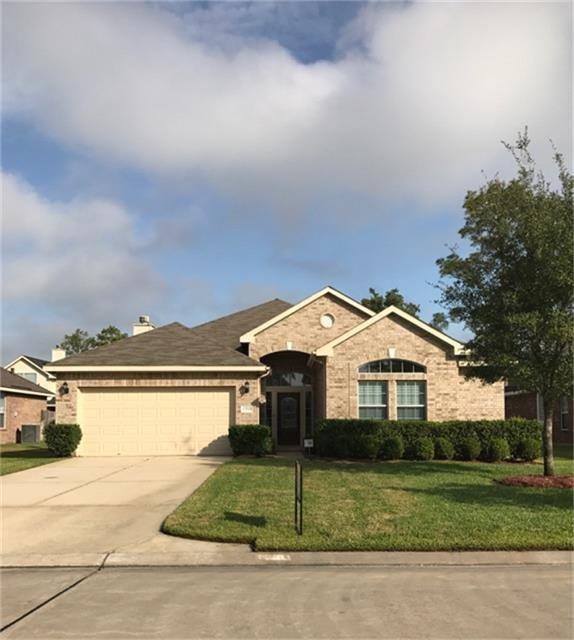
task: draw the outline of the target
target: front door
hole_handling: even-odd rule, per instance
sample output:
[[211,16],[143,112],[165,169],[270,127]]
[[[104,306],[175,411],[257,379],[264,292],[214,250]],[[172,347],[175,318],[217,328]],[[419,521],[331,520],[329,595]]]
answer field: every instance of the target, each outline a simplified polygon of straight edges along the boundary
[[278,446],[300,446],[300,393],[296,392],[279,392],[277,395],[278,413],[277,418],[277,424]]

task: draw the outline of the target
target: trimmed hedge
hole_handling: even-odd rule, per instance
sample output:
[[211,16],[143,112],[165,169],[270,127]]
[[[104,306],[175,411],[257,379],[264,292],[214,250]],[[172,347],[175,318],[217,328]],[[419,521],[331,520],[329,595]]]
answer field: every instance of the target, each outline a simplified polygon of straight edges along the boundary
[[442,436],[435,439],[434,448],[435,446],[435,453],[434,458],[440,460],[453,460],[455,451],[453,445],[448,438]]
[[402,458],[404,453],[404,443],[401,436],[392,436],[383,440],[382,443],[379,454],[382,459],[387,460],[398,460]]
[[56,456],[61,457],[71,456],[76,450],[82,437],[82,433],[78,424],[66,424],[53,422],[48,424],[44,427],[43,434],[44,440],[47,446]]
[[235,425],[229,427],[229,437],[230,445],[234,455],[250,455],[261,456],[273,452],[273,441],[270,427],[263,425],[253,424],[247,425]]
[[428,461],[433,459],[434,455],[434,444],[431,438],[423,436],[413,441],[409,446],[405,452],[405,458],[413,460]]
[[466,461],[473,461],[479,458],[482,450],[481,440],[475,435],[471,435],[463,439],[458,448],[457,452],[460,458]]
[[485,451],[494,438],[504,438],[509,444],[511,457],[518,459],[523,459],[518,448],[519,443],[532,439],[541,445],[542,429],[539,421],[517,418],[505,420],[465,420],[440,422],[422,421],[385,421],[350,419],[332,419],[320,420],[316,423],[314,436],[315,442],[315,453],[320,456],[338,458],[373,458],[373,450],[378,446],[379,454],[382,458],[382,443],[390,438],[401,437],[406,451],[412,448],[415,441],[422,437],[431,438],[435,443],[438,438],[444,438],[452,444],[456,458],[463,459],[466,439],[472,437],[477,438],[481,450]]
[[505,438],[494,438],[487,446],[484,452],[484,459],[489,462],[498,462],[510,458],[510,448]]
[[519,440],[513,453],[514,457],[522,460],[526,462],[530,462],[535,460],[541,456],[542,450],[540,439],[532,438],[526,438]]

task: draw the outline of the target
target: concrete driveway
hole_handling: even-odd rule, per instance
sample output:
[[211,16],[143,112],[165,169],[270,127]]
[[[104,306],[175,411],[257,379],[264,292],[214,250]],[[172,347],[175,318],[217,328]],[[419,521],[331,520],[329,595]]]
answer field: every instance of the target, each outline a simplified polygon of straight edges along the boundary
[[201,457],[122,457],[82,458],[69,459],[4,476],[1,481],[2,529],[2,555],[51,554],[101,554],[144,543],[156,536],[163,519],[187,496],[203,483],[225,459]]

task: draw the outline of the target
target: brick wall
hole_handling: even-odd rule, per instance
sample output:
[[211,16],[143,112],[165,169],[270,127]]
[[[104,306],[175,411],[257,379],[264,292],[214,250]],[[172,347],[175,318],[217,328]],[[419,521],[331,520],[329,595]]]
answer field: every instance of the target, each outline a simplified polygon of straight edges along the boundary
[[[288,349],[287,343],[291,342],[291,348],[295,351],[311,353],[321,346],[341,335],[367,318],[364,313],[330,294],[326,294],[283,320],[263,331],[255,336],[255,341],[250,344],[249,356],[258,359],[271,352],[283,351]],[[321,315],[329,313],[336,319],[331,328],[324,328],[320,322]]]
[[[358,416],[358,379],[389,381],[388,389],[389,419],[396,418],[395,381],[400,380],[425,380],[427,388],[427,419],[432,420],[471,419],[500,419],[504,417],[504,387],[502,382],[491,385],[467,378],[464,374],[464,367],[459,367],[450,347],[396,316],[388,316],[335,347],[333,356],[326,359],[327,404],[326,408],[327,418],[353,418]],[[395,358],[417,362],[427,367],[427,373],[381,374],[358,374],[358,367],[365,362],[389,358],[388,348],[395,349]]]
[[[540,419],[542,415],[538,413],[537,394],[534,392],[526,392],[510,392],[506,394],[505,401],[505,414],[507,418],[516,417],[521,417],[529,419]],[[566,404],[568,411],[564,418],[564,424],[562,421],[561,403],[556,401],[553,411],[553,442],[559,444],[574,444],[574,402],[572,398],[568,398]]]
[[18,430],[24,425],[33,424],[38,425],[42,425],[42,413],[46,408],[46,399],[42,398],[22,395],[13,395],[7,393],[5,397],[5,413],[4,420],[5,428],[0,430],[0,443],[15,443]]
[[[259,423],[259,407],[260,385],[258,375],[252,372],[246,372],[239,374],[223,373],[219,374],[215,373],[204,374],[198,373],[115,373],[111,374],[95,373],[75,373],[58,373],[58,388],[66,380],[69,388],[69,393],[63,396],[57,395],[56,406],[56,421],[64,423],[74,423],[78,421],[77,405],[78,395],[78,389],[97,388],[111,388],[126,389],[135,388],[184,387],[188,388],[225,387],[233,389],[232,400],[235,399],[235,424]],[[240,388],[248,381],[250,388],[248,393],[241,395]],[[252,408],[252,413],[241,413],[241,405]]]

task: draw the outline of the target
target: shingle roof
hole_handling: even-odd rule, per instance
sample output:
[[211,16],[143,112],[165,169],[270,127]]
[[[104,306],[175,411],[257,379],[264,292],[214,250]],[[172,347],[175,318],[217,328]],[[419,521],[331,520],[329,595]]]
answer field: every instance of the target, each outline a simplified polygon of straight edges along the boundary
[[24,355],[23,357],[35,364],[37,366],[41,368],[42,368],[50,362],[49,360],[45,360],[40,358],[32,357],[33,356]]
[[3,368],[0,368],[0,387],[13,390],[16,392],[20,391],[25,392],[31,392],[50,396],[54,395],[54,393],[22,377]]
[[176,322],[138,335],[122,339],[110,344],[67,357],[51,364],[55,369],[62,366],[252,366],[262,364],[220,343],[215,342],[205,335],[201,335],[179,323]]
[[264,303],[191,328],[194,334],[203,336],[219,344],[224,345],[232,349],[236,349],[240,346],[239,337],[243,334],[276,316],[292,306],[289,302],[277,298]]

